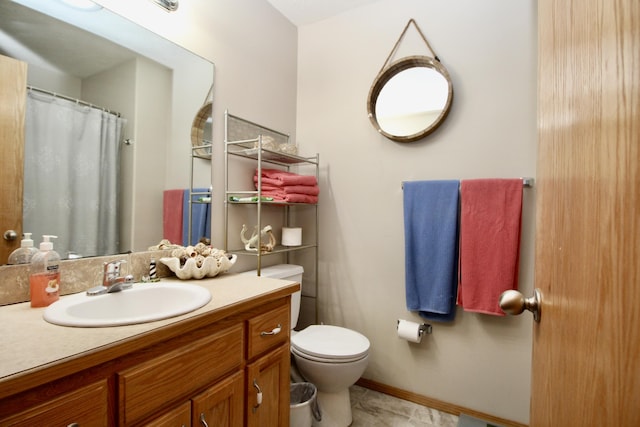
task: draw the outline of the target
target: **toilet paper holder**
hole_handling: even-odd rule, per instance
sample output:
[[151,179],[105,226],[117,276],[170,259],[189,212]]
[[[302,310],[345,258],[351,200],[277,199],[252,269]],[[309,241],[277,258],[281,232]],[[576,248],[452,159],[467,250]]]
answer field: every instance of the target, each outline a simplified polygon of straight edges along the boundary
[[[420,325],[419,324],[418,333],[420,337],[421,337],[426,334],[431,334],[432,332],[432,326],[433,325],[424,323]],[[400,323],[400,319],[399,318],[397,321],[397,327]]]

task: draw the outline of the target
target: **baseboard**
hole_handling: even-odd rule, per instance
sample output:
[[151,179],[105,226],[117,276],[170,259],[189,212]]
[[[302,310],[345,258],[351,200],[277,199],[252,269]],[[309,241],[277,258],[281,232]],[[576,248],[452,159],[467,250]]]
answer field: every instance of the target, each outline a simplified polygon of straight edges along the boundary
[[528,427],[528,425],[501,418],[474,410],[421,395],[398,388],[367,379],[361,378],[355,383],[359,386],[415,403],[444,412],[459,416],[461,414],[465,414],[491,422],[506,427]]

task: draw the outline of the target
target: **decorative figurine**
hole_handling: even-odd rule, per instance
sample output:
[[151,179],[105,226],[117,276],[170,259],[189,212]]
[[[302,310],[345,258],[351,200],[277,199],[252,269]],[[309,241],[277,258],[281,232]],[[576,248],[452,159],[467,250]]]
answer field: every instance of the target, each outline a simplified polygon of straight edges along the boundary
[[251,238],[247,239],[245,235],[247,228],[244,223],[240,235],[241,239],[245,246],[245,250],[250,251],[258,251],[258,247],[257,247],[259,240],[266,241],[268,238],[268,243],[261,243],[260,250],[264,252],[271,252],[276,245],[276,241],[275,237],[272,232],[272,228],[269,224],[263,228],[261,232],[262,239],[259,239],[257,228],[255,225]]

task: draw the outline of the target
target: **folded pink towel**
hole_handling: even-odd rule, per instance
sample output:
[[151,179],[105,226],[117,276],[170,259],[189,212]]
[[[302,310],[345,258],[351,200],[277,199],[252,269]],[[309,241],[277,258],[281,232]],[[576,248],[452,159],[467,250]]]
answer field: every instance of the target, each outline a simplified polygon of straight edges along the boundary
[[284,200],[287,195],[287,193],[282,190],[278,188],[266,189],[263,187],[262,193],[261,193],[263,196],[272,197],[276,199]]
[[[306,194],[316,196],[319,194],[319,189],[317,185],[302,185],[284,186],[280,186],[276,184],[271,183],[268,181],[274,181],[267,178],[262,178],[262,191],[281,191],[285,193],[292,194]],[[254,181],[255,187],[257,190],[257,177],[254,176]]]
[[261,194],[266,197],[273,197],[275,201],[281,201],[291,203],[300,203],[315,204],[318,202],[318,198],[319,197],[305,194],[292,194],[284,193],[280,191],[263,191]]
[[511,289],[517,289],[518,277],[523,183],[521,179],[479,179],[461,181],[460,247],[458,303],[467,311],[503,316],[504,314],[497,303],[502,292]]
[[[315,176],[301,175],[285,171],[274,169],[262,169],[262,178],[268,178],[273,180],[274,185],[288,186],[297,185],[317,185],[317,180]],[[256,176],[259,171],[256,170]]]
[[168,240],[172,243],[177,244],[181,244],[183,240],[183,199],[184,189],[175,189],[173,190],[165,190],[163,194],[163,238]]

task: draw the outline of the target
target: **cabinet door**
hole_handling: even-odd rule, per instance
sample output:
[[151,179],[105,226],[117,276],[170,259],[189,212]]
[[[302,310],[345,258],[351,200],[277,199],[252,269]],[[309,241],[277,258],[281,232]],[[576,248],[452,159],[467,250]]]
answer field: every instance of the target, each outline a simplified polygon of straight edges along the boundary
[[290,363],[289,346],[288,342],[273,351],[258,359],[247,366],[246,384],[248,397],[246,410],[247,422],[247,427],[280,427],[289,425],[289,415]]
[[144,427],[187,427],[191,425],[191,403],[188,401],[173,409],[153,420],[144,424]]
[[242,371],[235,374],[221,381],[192,399],[192,426],[225,427],[243,427],[244,391],[244,384]]
[[106,379],[98,382],[61,395],[43,404],[21,413],[15,415],[8,419],[0,420],[0,426],[62,426],[77,425],[83,427],[103,427],[109,425],[108,410],[108,388]]

